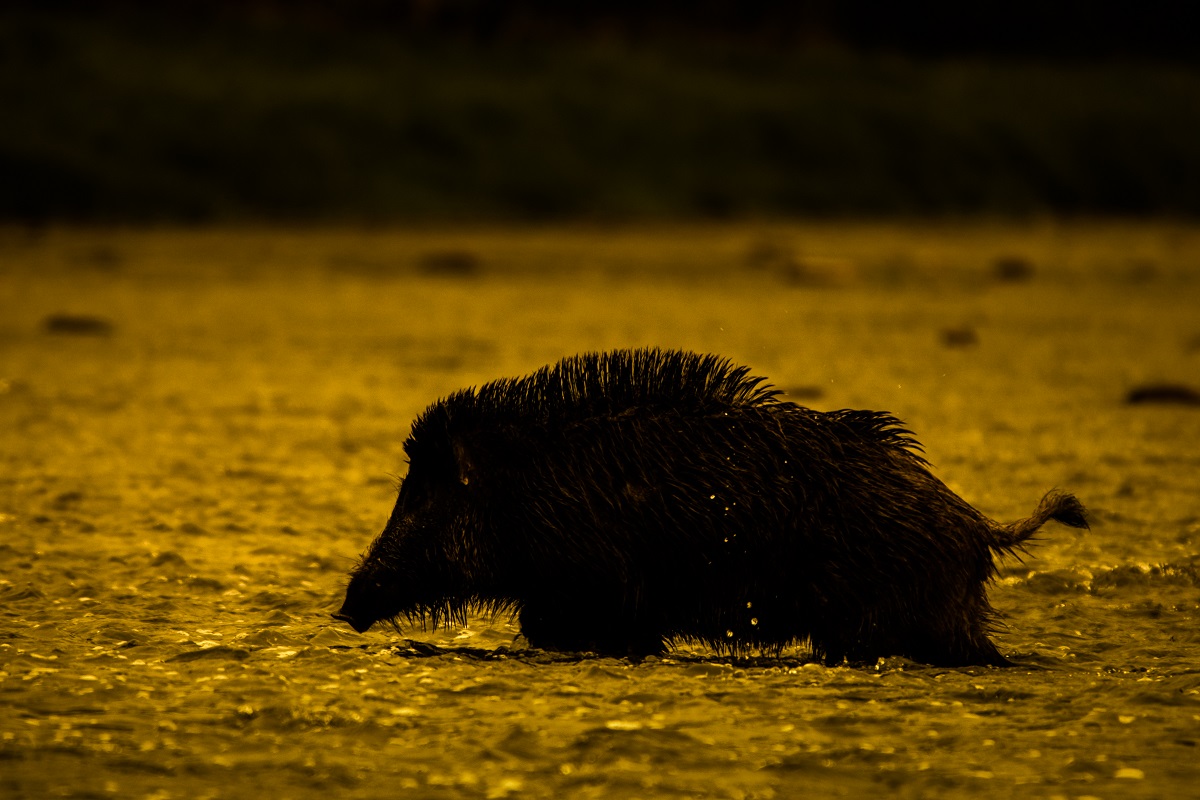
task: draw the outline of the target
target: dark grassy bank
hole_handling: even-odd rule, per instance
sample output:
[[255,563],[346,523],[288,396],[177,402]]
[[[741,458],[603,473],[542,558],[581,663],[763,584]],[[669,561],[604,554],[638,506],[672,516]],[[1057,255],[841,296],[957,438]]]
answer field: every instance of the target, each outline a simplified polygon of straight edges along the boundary
[[928,60],[730,43],[619,44],[592,37],[569,44],[466,41],[359,28],[329,32],[312,25],[195,23],[0,12],[0,217],[12,220],[135,221],[521,219],[656,219],[699,216],[1026,214],[1200,215],[1200,69],[1160,63]]

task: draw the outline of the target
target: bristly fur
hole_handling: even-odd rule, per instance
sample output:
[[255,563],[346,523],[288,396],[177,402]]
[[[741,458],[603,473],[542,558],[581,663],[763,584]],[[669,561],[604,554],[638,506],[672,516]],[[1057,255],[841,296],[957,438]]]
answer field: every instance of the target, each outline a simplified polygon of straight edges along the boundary
[[474,421],[491,426],[502,424],[568,425],[600,417],[668,413],[695,416],[711,415],[741,407],[775,405],[792,406],[777,399],[780,392],[764,382],[766,378],[751,376],[749,369],[717,356],[653,348],[581,354],[541,368],[526,377],[495,380],[474,389],[461,390],[430,406],[414,425],[409,442],[419,438],[422,430],[433,426],[444,430],[452,413],[455,427],[468,426]]
[[391,625],[398,633],[402,633],[401,622],[424,631],[441,629],[449,627],[467,627],[468,617],[473,614],[482,615],[494,620],[506,615],[510,620],[516,617],[520,610],[519,605],[510,600],[500,600],[493,598],[467,597],[465,598],[446,598],[439,602],[429,604],[423,603],[390,617],[385,618],[379,621]]
[[481,410],[495,412],[536,408],[547,419],[571,421],[592,416],[612,416],[640,410],[668,410],[691,414],[711,414],[725,409],[773,402],[779,392],[763,385],[765,378],[749,376],[749,368],[734,365],[729,359],[680,351],[649,348],[577,355],[544,367],[523,378],[494,381],[482,386],[476,394]]
[[985,594],[999,555],[1012,554],[1048,520],[1086,528],[1084,507],[1070,494],[1050,492],[1030,518],[1002,526],[984,516],[934,477],[912,432],[889,413],[846,409],[824,413],[781,400],[769,383],[723,358],[670,350],[646,349],[577,355],[521,378],[497,380],[449,395],[420,414],[404,447],[411,463],[387,526],[355,569],[339,617],[361,631],[382,620],[436,627],[464,623],[470,610],[516,616],[531,646],[634,656],[660,652],[672,642],[699,641],[724,654],[773,653],[803,641],[826,663],[871,661],[886,654],[946,665],[1007,663],[988,638],[996,619]]
[[884,412],[844,409],[823,413],[824,418],[837,421],[845,425],[863,439],[877,442],[881,445],[892,447],[899,451],[904,451],[915,461],[924,466],[929,466],[923,455],[924,449],[911,430],[907,429],[901,421],[892,415]]

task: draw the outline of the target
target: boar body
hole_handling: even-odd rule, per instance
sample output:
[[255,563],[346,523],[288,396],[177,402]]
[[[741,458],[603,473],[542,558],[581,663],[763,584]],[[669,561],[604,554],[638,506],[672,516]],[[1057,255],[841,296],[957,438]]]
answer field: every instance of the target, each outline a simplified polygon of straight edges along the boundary
[[805,641],[825,663],[864,662],[892,654],[943,665],[1008,663],[988,638],[996,620],[985,593],[998,555],[1011,554],[1049,519],[1085,528],[1084,509],[1072,495],[1049,492],[1030,518],[1004,526],[988,519],[933,477],[912,435],[887,413],[849,410],[818,412],[787,402],[745,369],[718,358],[671,351],[639,350],[577,356],[523,378],[498,381],[452,395],[425,410],[404,446],[411,465],[388,523],[353,573],[339,617],[363,632],[378,620],[461,621],[472,608],[515,612],[531,646],[633,657],[663,652],[674,640],[698,640],[722,652],[768,651]]

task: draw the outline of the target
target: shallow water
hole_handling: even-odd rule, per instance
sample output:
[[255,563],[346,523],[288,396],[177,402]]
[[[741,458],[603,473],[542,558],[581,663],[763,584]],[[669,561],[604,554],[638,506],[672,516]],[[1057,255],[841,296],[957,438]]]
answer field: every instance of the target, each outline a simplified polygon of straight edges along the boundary
[[[159,797],[721,797],[866,796],[1192,797],[1200,774],[1200,407],[1123,403],[1127,391],[1143,383],[1200,383],[1200,231],[1179,226],[1095,226],[994,228],[744,226],[621,231],[5,231],[0,233],[0,785],[3,796]],[[816,666],[799,647],[780,658],[726,659],[692,646],[640,663],[527,650],[508,620],[472,619],[468,629],[354,632],[331,619],[351,564],[386,519],[404,463],[400,447],[412,418],[441,394],[583,351],[646,344],[717,352],[749,365],[808,406],[890,409],[916,430],[939,477],[983,511],[1003,521],[1026,515],[1048,487],[1074,490],[1093,513],[1090,533],[1049,525],[1023,562],[1007,561],[990,594],[1008,626],[996,639],[1019,667],[943,669],[892,658],[866,668]],[[47,325],[52,314],[95,319],[106,325]]]

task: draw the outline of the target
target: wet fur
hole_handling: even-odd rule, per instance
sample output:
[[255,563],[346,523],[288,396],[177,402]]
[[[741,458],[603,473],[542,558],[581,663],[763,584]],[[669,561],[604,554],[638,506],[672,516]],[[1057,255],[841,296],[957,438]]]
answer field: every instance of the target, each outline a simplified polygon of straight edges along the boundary
[[698,640],[722,653],[777,652],[795,642],[806,642],[825,662],[868,661],[891,654],[944,665],[1007,663],[988,639],[996,619],[984,592],[999,554],[1013,553],[1049,519],[1086,528],[1083,508],[1071,495],[1049,492],[1031,517],[1005,526],[990,521],[933,477],[913,436],[889,413],[851,410],[818,412],[784,401],[761,379],[721,358],[674,351],[634,350],[576,356],[519,379],[505,379],[454,394],[426,409],[404,445],[411,463],[391,519],[354,573],[340,617],[363,629],[380,618],[443,625],[463,621],[469,609],[515,614],[532,646],[636,656],[659,652],[677,640]]

